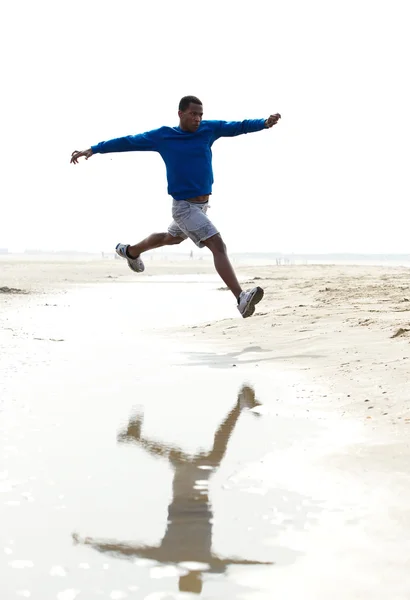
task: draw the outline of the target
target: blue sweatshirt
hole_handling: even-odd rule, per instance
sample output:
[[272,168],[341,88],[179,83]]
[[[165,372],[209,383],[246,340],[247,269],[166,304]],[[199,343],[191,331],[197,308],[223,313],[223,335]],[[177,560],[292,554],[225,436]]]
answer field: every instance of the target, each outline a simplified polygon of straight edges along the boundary
[[163,127],[140,134],[123,137],[100,143],[91,147],[94,154],[101,153],[136,151],[157,151],[165,162],[168,182],[168,193],[176,200],[182,200],[212,193],[213,176],[212,165],[212,145],[219,137],[231,137],[243,134],[260,131],[265,128],[265,119],[245,120],[241,122],[231,122],[211,120],[202,122],[196,132],[187,132],[178,127]]

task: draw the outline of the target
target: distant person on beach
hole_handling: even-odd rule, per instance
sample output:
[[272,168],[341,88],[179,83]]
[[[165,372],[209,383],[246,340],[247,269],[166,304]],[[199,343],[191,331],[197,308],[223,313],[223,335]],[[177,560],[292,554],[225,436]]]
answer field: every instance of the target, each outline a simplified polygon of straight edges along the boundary
[[259,286],[249,290],[242,290],[228,256],[226,247],[220,234],[207,215],[209,197],[212,192],[213,176],[211,147],[216,140],[222,137],[231,137],[272,128],[282,116],[278,113],[271,115],[266,119],[246,120],[239,122],[230,122],[215,120],[203,121],[203,104],[196,96],[185,96],[179,101],[179,126],[173,127],[166,126],[140,134],[123,137],[102,142],[83,151],[73,151],[70,163],[77,164],[80,157],[90,158],[93,154],[102,153],[137,151],[155,151],[160,154],[166,165],[169,195],[173,198],[172,216],[173,220],[166,233],[154,233],[135,245],[123,244],[119,243],[116,247],[117,254],[127,260],[129,267],[136,272],[142,272],[145,268],[140,255],[146,251],[164,246],[178,244],[189,238],[200,248],[205,246],[212,252],[216,271],[235,296],[240,314],[245,318],[251,316],[255,310],[255,306],[263,297],[264,291]]

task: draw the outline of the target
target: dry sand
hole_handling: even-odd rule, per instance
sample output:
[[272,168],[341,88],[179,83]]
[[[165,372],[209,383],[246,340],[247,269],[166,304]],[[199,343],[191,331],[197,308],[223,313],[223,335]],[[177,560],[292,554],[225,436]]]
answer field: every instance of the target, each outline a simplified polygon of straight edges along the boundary
[[[215,323],[207,323],[192,333],[205,341],[211,340],[222,352],[251,346],[258,346],[260,359],[280,363],[282,368],[306,370],[313,382],[323,383],[328,390],[325,404],[338,413],[368,420],[370,426],[401,426],[410,425],[410,269],[372,266],[315,266],[271,267],[256,268],[257,275],[242,281],[248,287],[259,285],[265,289],[265,295],[254,316],[244,321],[233,319]],[[238,272],[250,272],[245,267]]]

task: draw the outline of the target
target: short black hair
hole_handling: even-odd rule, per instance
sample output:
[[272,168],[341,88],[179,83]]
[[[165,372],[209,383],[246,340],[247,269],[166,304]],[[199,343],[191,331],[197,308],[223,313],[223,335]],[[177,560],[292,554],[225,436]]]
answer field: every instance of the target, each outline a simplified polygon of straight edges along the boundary
[[191,103],[197,104],[202,106],[202,102],[195,96],[190,95],[186,96],[185,96],[180,100],[179,105],[179,111],[186,111]]

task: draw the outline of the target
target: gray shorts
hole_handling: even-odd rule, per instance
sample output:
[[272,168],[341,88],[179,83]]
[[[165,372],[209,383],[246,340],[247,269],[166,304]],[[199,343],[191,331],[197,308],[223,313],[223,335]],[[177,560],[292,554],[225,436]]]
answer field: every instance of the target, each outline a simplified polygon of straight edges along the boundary
[[181,200],[173,200],[172,212],[173,220],[168,229],[168,233],[174,237],[181,237],[184,239],[190,238],[200,249],[204,246],[203,241],[219,233],[217,229],[209,219],[206,213],[208,209],[208,202],[202,203],[198,203]]

